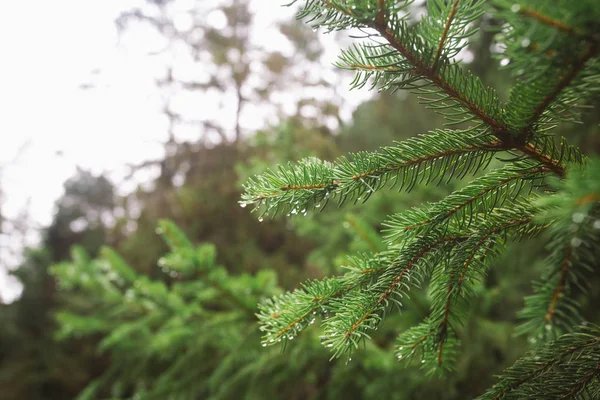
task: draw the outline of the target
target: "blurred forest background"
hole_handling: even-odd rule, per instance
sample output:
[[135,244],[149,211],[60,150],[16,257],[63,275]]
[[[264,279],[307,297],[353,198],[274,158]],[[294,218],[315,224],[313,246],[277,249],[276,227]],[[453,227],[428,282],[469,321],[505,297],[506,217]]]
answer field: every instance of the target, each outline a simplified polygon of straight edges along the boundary
[[[164,145],[164,157],[133,165],[125,183],[138,185],[135,191],[122,196],[119,183],[81,168],[64,185],[64,194],[56,203],[52,223],[41,230],[39,245],[23,250],[20,265],[11,272],[24,287],[19,299],[0,305],[0,399],[205,399],[335,399],[339,398],[390,399],[461,399],[475,397],[494,382],[494,377],[528,349],[525,339],[514,335],[524,297],[531,293],[531,282],[539,273],[545,251],[541,242],[512,244],[481,286],[478,301],[462,331],[463,352],[456,372],[442,379],[426,377],[419,368],[396,361],[391,350],[397,333],[423,319],[428,309],[428,296],[416,292],[403,316],[394,316],[350,363],[330,359],[330,353],[321,344],[316,326],[284,349],[262,348],[255,316],[258,301],[298,286],[303,280],[341,272],[348,253],[381,250],[378,232],[385,215],[440,198],[457,186],[427,187],[404,195],[392,191],[376,195],[362,206],[329,207],[323,212],[262,221],[238,204],[243,180],[276,164],[311,156],[330,160],[348,151],[370,150],[441,126],[442,120],[407,93],[375,93],[348,117],[342,117],[349,106],[339,89],[349,75],[323,64],[324,47],[318,33],[292,18],[278,25],[278,43],[285,43],[284,49],[251,40],[259,15],[252,14],[250,0],[190,2],[184,13],[178,1],[151,0],[122,14],[116,22],[122,34],[141,25],[162,37],[156,56],[173,61],[157,74],[168,138]],[[500,52],[492,31],[502,23],[484,16],[480,31],[464,56],[466,66],[506,97],[507,79],[493,53]],[[564,126],[563,134],[589,154],[600,152],[599,114],[588,113],[589,130]],[[4,234],[15,234],[26,222],[0,216]],[[587,319],[598,322],[598,291],[584,307]],[[141,182],[139,177],[149,170],[153,180]],[[247,128],[255,120],[265,122],[259,129]],[[271,13],[278,13],[280,4],[272,4]],[[84,89],[94,90],[93,78]],[[175,229],[176,224],[190,241]]]

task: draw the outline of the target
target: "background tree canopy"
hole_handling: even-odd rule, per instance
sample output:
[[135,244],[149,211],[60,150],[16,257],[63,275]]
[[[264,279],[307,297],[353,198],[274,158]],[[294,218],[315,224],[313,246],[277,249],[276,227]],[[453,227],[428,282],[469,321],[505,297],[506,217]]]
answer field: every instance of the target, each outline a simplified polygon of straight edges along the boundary
[[[0,399],[322,399],[353,398],[376,399],[461,399],[478,397],[499,381],[503,391],[515,382],[495,379],[510,365],[518,375],[540,360],[518,359],[537,346],[543,364],[552,367],[552,348],[543,348],[536,326],[523,324],[533,313],[543,285],[530,285],[546,271],[547,236],[511,243],[469,289],[475,300],[462,310],[452,372],[431,377],[418,359],[408,366],[397,359],[406,356],[398,346],[398,334],[419,326],[440,307],[434,282],[401,299],[403,312],[386,314],[385,324],[368,332],[372,340],[362,341],[353,359],[331,357],[339,345],[315,318],[331,318],[335,311],[324,307],[301,315],[305,330],[301,335],[279,335],[278,323],[288,317],[285,307],[313,301],[312,290],[321,282],[326,289],[349,268],[358,274],[375,267],[368,254],[387,256],[391,225],[405,223],[400,217],[384,225],[389,216],[425,205],[443,204],[446,194],[469,189],[470,179],[486,185],[493,178],[503,185],[508,175],[485,175],[516,156],[507,151],[486,158],[477,172],[464,179],[442,179],[435,185],[415,185],[410,193],[392,189],[355,195],[343,208],[322,200],[307,207],[273,202],[266,205],[284,215],[279,218],[249,212],[252,207],[244,189],[254,195],[276,180],[251,181],[271,167],[274,176],[304,160],[311,169],[321,160],[340,160],[344,154],[355,153],[355,161],[395,142],[414,140],[402,151],[415,154],[420,150],[416,135],[444,128],[444,117],[423,106],[418,96],[396,90],[401,84],[388,68],[412,70],[393,54],[370,54],[371,48],[341,54],[347,68],[360,69],[359,62],[379,63],[352,82],[361,87],[371,75],[391,91],[376,92],[346,117],[351,105],[338,91],[348,76],[323,64],[326,50],[317,33],[297,20],[279,21],[273,42],[286,44],[283,49],[255,40],[261,22],[250,1],[192,2],[184,8],[178,0],[147,1],[123,13],[116,22],[122,35],[139,28],[149,29],[161,38],[156,57],[167,60],[156,77],[167,133],[163,157],[132,166],[128,182],[136,182],[136,189],[124,195],[119,183],[81,168],[64,185],[64,194],[56,203],[52,223],[40,230],[40,245],[25,249],[13,275],[23,284],[23,293],[15,302],[0,305]],[[558,2],[570,14],[560,15],[538,0],[511,5],[504,1],[470,2],[430,0],[386,9],[387,20],[402,17],[396,36],[417,30],[426,43],[446,33],[450,49],[431,60],[433,67],[456,56],[461,63],[448,63],[454,77],[472,70],[487,85],[497,88],[495,101],[522,104],[504,117],[513,126],[530,127],[520,110],[535,107],[538,93],[526,86],[525,72],[541,77],[544,65],[556,66],[561,59],[574,62],[580,51],[564,34],[570,32],[594,49],[581,91],[586,106],[598,105],[598,7],[591,2]],[[325,28],[355,27],[380,17],[371,8],[377,1],[308,1],[304,13]],[[564,120],[546,119],[534,127],[579,147],[587,158],[600,152],[598,112],[582,108],[579,126]],[[599,324],[598,243],[591,243],[586,256],[592,260],[583,285],[572,284],[569,302],[557,312],[568,314],[577,303],[581,318],[572,324]],[[597,328],[591,327],[553,345],[568,352],[574,342],[591,353],[577,353],[577,358],[598,364]],[[576,195],[584,183],[589,193],[597,193],[598,162],[592,162],[589,174],[548,182],[549,187]],[[567,228],[580,217],[567,212],[570,202],[543,205],[565,211],[551,216]],[[536,190],[541,181],[534,176],[511,194]],[[468,131],[470,120],[460,114],[452,127]],[[598,212],[598,198],[590,198],[586,217]],[[530,21],[515,32],[509,28],[517,17]],[[439,22],[453,19],[464,22],[454,31]],[[202,112],[209,102],[217,104],[218,114]],[[568,329],[559,328],[542,339],[554,339]],[[575,95],[559,105],[566,107],[580,99]],[[138,183],[136,177],[145,173],[154,178]],[[433,110],[449,104],[430,101]],[[343,4],[357,11],[344,15]],[[463,223],[474,212],[460,213]],[[268,346],[280,340],[283,346]]]

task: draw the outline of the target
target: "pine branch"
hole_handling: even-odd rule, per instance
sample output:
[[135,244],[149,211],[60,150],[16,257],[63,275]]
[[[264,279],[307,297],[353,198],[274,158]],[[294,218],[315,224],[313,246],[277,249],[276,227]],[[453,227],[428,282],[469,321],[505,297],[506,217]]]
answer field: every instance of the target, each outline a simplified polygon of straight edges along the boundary
[[261,323],[261,331],[265,332],[263,338],[263,346],[281,342],[281,340],[291,340],[305,328],[313,323],[316,317],[323,314],[329,301],[346,290],[340,280],[332,278],[319,281],[309,281],[304,283],[301,288],[289,293],[270,299],[259,305],[260,312],[257,317]]
[[[535,160],[542,163],[560,176],[564,176],[565,166],[541,153],[527,141],[531,135],[524,137],[512,133],[512,127],[506,124],[502,115],[500,105],[494,92],[489,89],[485,89],[477,79],[464,75],[460,67],[438,59],[434,66],[429,59],[422,58],[422,54],[428,54],[427,46],[413,33],[402,19],[390,19],[393,15],[389,15],[385,25],[369,19],[367,14],[358,16],[356,11],[333,2],[322,0],[320,8],[316,2],[309,2],[311,6],[305,8],[305,15],[313,12],[318,15],[325,10],[329,10],[346,18],[340,28],[349,20],[355,19],[358,26],[374,29],[387,41],[388,45],[356,46],[349,51],[342,53],[340,67],[360,70],[352,85],[358,87],[363,86],[369,77],[375,77],[373,85],[380,81],[386,87],[406,87],[414,89],[426,96],[423,100],[427,105],[440,111],[455,106],[463,110],[445,114],[452,123],[461,123],[477,118],[490,128],[492,134],[499,138],[505,147],[519,150]],[[443,96],[436,90],[431,90],[419,83],[419,79],[425,79],[442,91]],[[333,24],[337,19],[329,16],[322,24]],[[389,50],[397,50],[397,55]]]
[[[505,371],[497,384],[478,399],[483,400],[499,400],[507,397],[514,398],[529,398],[532,394],[537,398],[572,398],[571,395],[577,394],[589,382],[591,377],[598,374],[598,366],[597,361],[600,357],[600,329],[594,325],[590,327],[581,327],[581,332],[564,335],[554,341],[550,342],[536,352],[532,352],[519,360]],[[586,373],[580,374],[580,368],[585,368]],[[600,388],[596,382],[596,392]]]
[[245,193],[242,197],[241,205],[254,204],[255,210],[264,207],[264,214],[276,214],[281,211],[291,214],[306,213],[309,209],[322,208],[331,200],[336,200],[340,206],[347,201],[365,201],[376,191],[381,189],[391,182],[391,187],[398,186],[398,190],[410,191],[418,183],[427,183],[464,177],[468,174],[474,174],[487,166],[496,152],[504,149],[499,141],[490,135],[461,131],[440,130],[399,143],[394,146],[383,147],[379,152],[370,153],[364,152],[352,154],[329,163],[314,159],[304,160],[294,165],[280,166],[276,172],[268,171],[264,174],[251,179],[244,185]]
[[[559,79],[551,91],[545,95],[539,104],[535,108],[528,119],[525,127],[521,129],[521,134],[527,137],[531,136],[534,131],[534,126],[550,105],[556,101],[563,91],[571,85],[573,81],[583,69],[589,60],[598,55],[598,51],[600,47],[598,43],[592,42],[594,43],[589,44],[588,49],[583,56],[570,65],[566,72]],[[508,106],[510,108],[510,102]]]
[[551,323],[554,317],[556,312],[556,308],[558,300],[565,288],[566,283],[569,270],[569,265],[571,261],[572,255],[572,248],[569,247],[561,268],[562,272],[559,280],[549,305],[548,310],[544,318],[547,323]]
[[[583,36],[583,32],[576,27],[567,24],[542,13],[531,8],[519,5],[518,6],[518,13],[525,16],[533,19],[541,23],[574,36]],[[512,7],[517,8],[514,4]]]
[[[409,288],[409,284],[418,285],[423,279],[421,275],[425,272],[426,267],[441,256],[442,251],[435,251],[455,241],[465,240],[460,237],[449,236],[436,240],[431,239],[419,241],[403,251],[388,266],[385,271],[374,284],[367,288],[350,292],[332,304],[330,310],[334,315],[330,318],[326,319],[323,324],[325,328],[327,337],[326,345],[332,348],[333,356],[337,357],[345,353],[350,354],[352,350],[356,349],[361,339],[368,337],[367,330],[376,328],[381,319],[379,313],[384,311],[387,305],[391,302],[398,304],[396,299],[402,297]],[[375,292],[380,294],[375,296]]]
[[436,52],[433,63],[434,68],[436,66],[441,56],[444,49],[450,28],[451,25],[457,12],[457,7],[460,0],[455,0],[453,4],[450,12],[448,16]]
[[[463,322],[465,312],[469,309],[470,301],[474,294],[473,285],[483,280],[485,273],[493,258],[503,249],[509,233],[515,238],[525,236],[530,237],[536,235],[545,227],[541,225],[532,226],[531,210],[528,210],[521,205],[516,205],[515,208],[522,208],[519,212],[499,210],[490,219],[513,217],[499,224],[490,224],[483,221],[469,233],[467,240],[457,245],[452,251],[452,258],[447,262],[447,266],[436,268],[431,279],[432,309],[428,322],[432,338],[432,344],[437,347],[435,361],[438,367],[452,367],[444,364],[444,347],[447,340],[451,337],[453,342],[457,342],[455,327]],[[457,343],[450,343],[455,348]]]
[[543,178],[551,171],[545,167],[529,161],[510,164],[476,179],[464,188],[448,196],[441,201],[427,206],[397,214],[383,224],[387,228],[384,232],[386,239],[390,244],[400,241],[406,241],[438,224],[447,224],[451,222],[458,224],[459,229],[465,229],[482,217],[486,216],[497,207],[514,200],[523,193],[526,186],[530,192],[534,187],[542,186]]
[[600,170],[600,164],[595,160],[589,164],[587,173],[575,170],[568,175],[564,181],[554,185],[561,190],[553,196],[541,197],[536,201],[537,205],[543,212],[540,217],[552,222],[548,244],[549,254],[546,260],[547,269],[541,282],[534,283],[534,294],[525,298],[525,306],[518,316],[527,320],[516,330],[522,334],[528,334],[532,343],[543,341],[569,331],[583,319],[579,312],[579,303],[572,297],[575,290],[586,293],[589,284],[586,275],[594,270],[597,260],[597,249],[600,242],[600,231],[594,227],[595,220],[600,219],[600,206],[595,195],[600,188],[595,172]]
[[[307,1],[304,9],[301,13],[300,17],[313,14],[322,16],[315,26],[327,26],[338,22],[338,28],[346,28],[350,26],[357,26],[374,29],[388,42],[389,46],[397,51],[413,68],[406,73],[414,77],[408,79],[405,85],[414,83],[416,79],[422,78],[432,83],[440,89],[452,100],[469,112],[464,114],[479,119],[491,128],[498,137],[504,140],[509,140],[508,127],[495,115],[500,115],[497,97],[492,90],[483,88],[480,81],[470,76],[465,76],[463,71],[458,67],[446,62],[442,65],[433,65],[431,61],[421,57],[419,54],[427,54],[427,49],[417,36],[409,32],[405,21],[396,14],[387,13],[390,19],[385,20],[385,24],[376,22],[368,18],[369,12],[359,15],[355,10],[340,5],[333,1],[321,0],[321,8],[316,1]],[[467,85],[471,85],[471,90],[466,90]],[[466,93],[472,93],[474,97],[467,96]]]

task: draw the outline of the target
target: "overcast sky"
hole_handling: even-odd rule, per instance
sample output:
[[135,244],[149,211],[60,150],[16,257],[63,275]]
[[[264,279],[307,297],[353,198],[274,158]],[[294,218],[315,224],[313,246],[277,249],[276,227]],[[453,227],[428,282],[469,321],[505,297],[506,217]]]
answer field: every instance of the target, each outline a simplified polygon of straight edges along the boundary
[[[119,43],[114,20],[121,13],[143,0],[20,0],[0,2],[0,48],[2,52],[0,72],[0,186],[4,192],[3,213],[13,216],[26,209],[34,223],[42,226],[51,222],[53,203],[63,192],[62,183],[74,173],[77,165],[99,172],[106,171],[117,181],[125,170],[124,165],[159,157],[163,154],[162,144],[166,139],[165,125],[160,116],[152,68],[148,67],[147,49],[153,43],[146,35],[134,35],[125,43]],[[267,28],[277,18],[291,18],[292,11],[262,0],[255,0],[253,7],[259,11],[256,22]],[[18,295],[20,287],[6,276],[5,269],[15,260],[0,252],[0,297],[6,300]],[[327,49],[325,64],[331,66],[338,48],[332,40],[325,39]],[[17,248],[20,238],[11,234],[0,237],[0,247]],[[91,90],[81,89],[82,83],[89,82],[94,70],[101,71],[93,80],[99,86]],[[353,92],[350,98],[353,105],[367,97],[366,93]],[[195,0],[177,0],[185,8]],[[278,46],[268,35],[264,41]],[[339,94],[347,95],[347,89],[342,88]]]

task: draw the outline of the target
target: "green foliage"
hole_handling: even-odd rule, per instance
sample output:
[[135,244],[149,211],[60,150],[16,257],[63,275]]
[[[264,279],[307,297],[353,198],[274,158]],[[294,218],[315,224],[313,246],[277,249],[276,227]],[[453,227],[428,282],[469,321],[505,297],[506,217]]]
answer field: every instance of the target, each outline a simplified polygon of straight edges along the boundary
[[502,149],[497,146],[498,142],[491,136],[474,135],[470,132],[440,130],[431,134],[408,140],[395,146],[385,147],[377,152],[361,152],[340,158],[333,163],[308,158],[295,165],[280,166],[277,171],[271,171],[251,179],[244,185],[246,192],[240,205],[254,204],[256,210],[264,205],[265,213],[289,212],[292,214],[305,213],[308,208],[312,209],[326,206],[330,200],[337,200],[340,205],[347,201],[365,201],[376,191],[384,187],[389,182],[400,190],[410,191],[418,183],[438,183],[476,173],[487,166],[493,157],[494,152]]
[[525,307],[520,314],[526,321],[520,328],[520,332],[531,335],[530,340],[534,343],[554,338],[565,332],[571,331],[572,327],[583,319],[579,311],[578,295],[587,293],[589,288],[587,276],[594,271],[599,255],[598,243],[600,239],[600,211],[597,205],[600,191],[599,177],[600,173],[600,161],[594,160],[585,167],[571,171],[566,181],[555,181],[554,185],[559,194],[541,198],[536,202],[542,210],[541,218],[554,221],[549,229],[548,256],[545,261],[546,267],[541,282],[534,282],[534,294],[525,299]]
[[[422,102],[446,118],[447,125],[470,124],[467,128],[438,130],[373,152],[358,152],[331,162],[308,158],[247,180],[241,206],[252,204],[265,215],[306,213],[308,209],[323,208],[330,200],[363,202],[389,182],[408,192],[418,185],[471,176],[485,169],[494,157],[506,165],[475,179],[441,201],[392,216],[385,224],[388,249],[351,258],[347,274],[305,283],[300,289],[262,303],[260,316],[264,345],[291,340],[318,317],[323,317],[324,345],[331,349],[334,358],[344,355],[349,359],[396,308],[402,310],[411,289],[429,285],[430,311],[424,321],[398,336],[398,359],[418,358],[420,364],[432,373],[454,368],[459,352],[459,340],[465,319],[481,283],[509,240],[531,240],[544,231],[548,246],[547,268],[520,315],[527,319],[520,331],[531,335],[531,342],[546,341],[576,329],[583,319],[578,312],[579,297],[585,296],[586,274],[593,272],[600,241],[598,230],[600,160],[586,160],[578,149],[561,140],[559,145],[550,134],[557,123],[577,121],[574,102],[584,102],[598,92],[600,40],[597,36],[597,8],[588,0],[571,7],[571,2],[516,4],[499,1],[490,10],[505,19],[499,41],[506,49],[502,55],[516,68],[517,81],[506,104],[501,103],[497,95],[459,65],[454,57],[468,45],[474,21],[483,14],[484,1],[427,1],[429,13],[418,25],[408,23],[409,2],[341,0],[306,0],[298,16],[328,31],[361,28],[367,40],[342,52],[339,67],[358,71],[352,87],[376,86],[384,90],[409,89],[421,95]],[[585,366],[563,367],[563,376],[554,389],[557,395],[576,394],[563,383],[586,379],[585,387],[591,394],[598,390],[597,347],[591,355],[580,359]],[[551,55],[540,53],[541,44],[531,52],[522,49],[544,38],[543,52],[553,48]],[[558,340],[570,341],[578,336],[571,335]],[[551,175],[561,182],[549,185]],[[533,388],[545,382],[530,382]],[[504,150],[511,155],[497,157]]]
[[[183,233],[170,221],[160,221],[159,230],[171,250],[159,263],[170,281],[156,281],[137,273],[112,250],[105,248],[98,260],[90,260],[79,247],[73,250],[73,261],[55,265],[52,270],[60,285],[94,301],[90,303],[73,302],[71,312],[63,311],[56,315],[60,325],[59,336],[63,339],[75,336],[98,334],[104,336],[98,346],[98,351],[111,355],[112,361],[110,368],[78,398],[97,398],[103,390],[109,389],[113,397],[125,396],[132,390],[144,398],[158,398],[177,393],[177,398],[188,398],[208,393],[218,394],[222,379],[235,379],[244,373],[243,360],[237,356],[250,357],[239,349],[248,345],[256,335],[254,320],[254,306],[259,300],[276,292],[276,278],[272,272],[263,270],[254,275],[244,274],[232,276],[222,267],[216,265],[215,248],[210,245],[193,246]],[[208,374],[207,379],[200,381],[195,378],[201,374]],[[205,360],[200,367],[196,362],[199,358]],[[254,362],[265,362],[259,357]]]
[[505,398],[514,399],[533,398],[556,399],[562,398],[577,399],[594,399],[600,397],[600,389],[596,382],[598,374],[598,361],[600,361],[600,329],[596,326],[580,327],[580,332],[563,335],[556,340],[548,342],[541,348],[518,360],[512,367],[508,368],[497,384],[480,397],[480,399],[494,399]]

